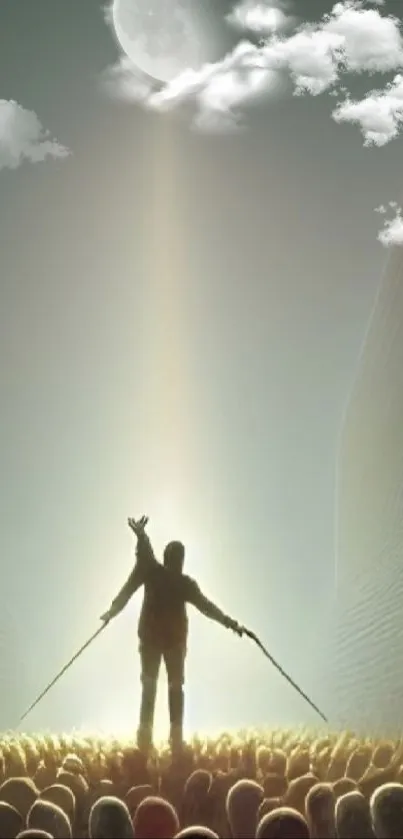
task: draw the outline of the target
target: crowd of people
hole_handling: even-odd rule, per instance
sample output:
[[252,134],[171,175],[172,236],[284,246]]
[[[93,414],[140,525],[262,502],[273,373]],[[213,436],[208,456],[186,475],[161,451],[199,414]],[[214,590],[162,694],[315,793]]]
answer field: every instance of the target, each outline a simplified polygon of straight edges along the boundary
[[266,839],[277,837],[285,839],[370,839],[396,839],[403,836],[403,743],[359,740],[350,735],[320,737],[282,732],[234,737],[224,735],[214,741],[193,740],[180,755],[173,756],[168,749],[160,748],[148,756],[130,745],[88,737],[5,737],[0,742],[0,839],[72,839],[130,839],[197,839]]

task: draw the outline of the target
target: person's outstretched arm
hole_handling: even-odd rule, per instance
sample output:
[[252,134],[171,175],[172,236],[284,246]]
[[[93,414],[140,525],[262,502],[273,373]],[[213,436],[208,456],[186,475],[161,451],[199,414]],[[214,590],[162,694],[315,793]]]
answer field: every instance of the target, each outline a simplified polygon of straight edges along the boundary
[[202,593],[197,583],[193,580],[189,579],[189,583],[186,600],[193,605],[204,615],[208,618],[219,623],[225,627],[235,632],[241,637],[243,633],[243,627],[239,625],[237,621],[234,620],[224,613],[211,601]]
[[142,567],[145,573],[151,568],[156,565],[159,564],[156,558],[149,538],[145,530],[145,528],[149,521],[148,517],[144,516],[138,521],[133,518],[128,518],[128,525],[137,538],[136,553],[136,564]]
[[113,600],[109,609],[101,616],[101,620],[107,622],[118,615],[123,609],[134,594],[144,583],[149,565],[157,562],[149,538],[145,532],[145,527],[148,522],[148,518],[144,516],[138,521],[132,518],[127,519],[129,526],[137,537],[136,554],[136,563],[128,578],[119,592]]

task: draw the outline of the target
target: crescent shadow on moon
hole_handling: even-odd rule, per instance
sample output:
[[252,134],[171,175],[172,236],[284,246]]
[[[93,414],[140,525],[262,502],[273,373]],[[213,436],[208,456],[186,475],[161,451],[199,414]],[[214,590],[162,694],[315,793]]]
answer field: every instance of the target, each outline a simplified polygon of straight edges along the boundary
[[149,86],[151,93],[158,93],[165,87],[166,83],[152,76],[142,69],[135,64],[132,64],[131,71],[135,77],[137,77],[139,81],[144,83],[145,85]]

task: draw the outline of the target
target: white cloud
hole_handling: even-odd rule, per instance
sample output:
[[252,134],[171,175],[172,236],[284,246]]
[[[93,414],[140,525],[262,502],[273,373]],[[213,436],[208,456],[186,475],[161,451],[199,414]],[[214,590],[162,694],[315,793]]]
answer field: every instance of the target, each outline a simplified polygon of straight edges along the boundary
[[[403,246],[403,227],[402,208],[397,207],[395,215],[393,219],[385,221],[383,228],[379,232],[377,238],[386,248],[395,245]],[[396,202],[390,202],[389,204]]]
[[374,145],[382,146],[397,137],[403,124],[403,75],[397,75],[382,91],[372,91],[362,99],[355,101],[348,98],[333,111],[333,119],[337,122],[347,122],[358,124],[364,137],[364,146]]
[[294,22],[295,18],[286,14],[282,9],[272,3],[266,2],[258,2],[258,0],[242,0],[226,17],[227,22],[235,28],[241,30],[246,30],[264,37],[285,28]]
[[[218,127],[220,120],[228,127],[241,124],[242,111],[246,104],[266,94],[270,96],[279,91],[282,80],[290,79],[296,95],[305,94],[318,95],[324,92],[334,93],[336,88],[340,89],[342,75],[348,73],[361,73],[388,72],[403,66],[403,43],[398,20],[390,15],[382,15],[378,8],[367,8],[358,0],[347,0],[335,4],[331,13],[326,15],[316,24],[303,24],[290,35],[270,34],[267,38],[267,25],[275,9],[260,1],[242,0],[233,14],[240,19],[253,21],[257,35],[259,26],[263,41],[257,45],[245,41],[237,45],[231,53],[215,64],[204,65],[199,71],[186,70],[156,93],[142,89],[140,96],[138,78],[125,60],[113,72],[113,86],[125,97],[143,101],[148,106],[161,111],[190,106],[194,117],[194,124]],[[382,143],[382,138],[392,138],[397,111],[390,112],[390,95],[396,99],[400,95],[397,89],[388,93],[388,103],[384,92],[380,92],[375,103],[363,100],[364,104],[347,100],[339,105],[333,115],[337,122],[365,120],[370,142]],[[379,116],[374,126],[375,110]]]
[[324,32],[341,36],[342,42],[340,57],[345,70],[349,72],[389,72],[403,65],[403,43],[398,19],[391,16],[381,16],[379,9],[364,9],[361,4],[352,2],[338,2],[333,8],[332,12],[322,27]]
[[50,136],[48,131],[44,130],[36,114],[32,111],[27,110],[13,100],[0,100],[0,168],[16,169],[25,159],[34,163],[44,161],[47,157],[58,158],[64,158],[70,154],[69,150]]
[[126,100],[142,102],[148,109],[163,113],[175,109],[184,108],[192,114],[193,126],[199,130],[217,132],[230,131],[242,127],[240,108],[264,96],[273,95],[283,87],[283,81],[278,72],[266,67],[259,47],[247,41],[243,41],[218,63],[204,65],[200,71],[190,69],[185,71],[169,83],[155,88],[147,77],[142,78],[127,58],[122,59],[118,65],[108,72],[107,83],[108,89]]
[[382,204],[375,208],[374,212],[380,213],[381,214],[385,214],[387,211],[386,206]]
[[219,63],[204,66],[203,71],[188,70],[149,98],[148,103],[153,110],[164,111],[180,106],[191,106],[194,114],[194,126],[204,130],[221,131],[226,128],[231,129],[241,126],[240,108],[266,95],[272,95],[282,87],[282,79],[276,70],[266,66],[262,58],[260,48],[247,41],[243,41]]
[[103,76],[102,80],[107,91],[114,96],[118,96],[122,100],[147,103],[149,97],[153,91],[153,84],[151,79],[146,75],[141,73],[133,64],[128,57],[122,57],[117,65],[107,69]]

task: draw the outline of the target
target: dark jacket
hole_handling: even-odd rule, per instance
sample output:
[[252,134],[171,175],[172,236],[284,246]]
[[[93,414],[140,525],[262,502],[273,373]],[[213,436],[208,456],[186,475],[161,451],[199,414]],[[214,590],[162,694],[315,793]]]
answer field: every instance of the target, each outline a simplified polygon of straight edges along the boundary
[[186,575],[175,572],[164,566],[156,559],[148,536],[144,533],[139,536],[136,551],[136,563],[126,582],[112,603],[112,610],[115,615],[121,611],[135,592],[144,585],[144,595],[138,628],[138,635],[141,643],[152,643],[164,648],[180,644],[186,645],[188,626],[186,604],[190,603],[207,617],[230,629],[235,623],[207,598],[202,593],[196,581]]

